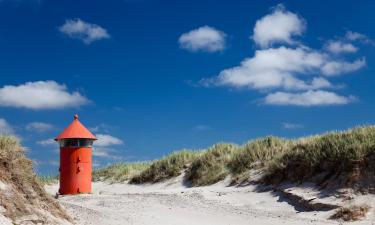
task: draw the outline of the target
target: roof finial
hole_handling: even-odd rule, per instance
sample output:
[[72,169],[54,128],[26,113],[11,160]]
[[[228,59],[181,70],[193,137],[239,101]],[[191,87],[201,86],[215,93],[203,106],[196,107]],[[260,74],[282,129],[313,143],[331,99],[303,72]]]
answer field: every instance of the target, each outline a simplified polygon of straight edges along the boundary
[[76,113],[74,116],[74,120],[78,120],[78,115]]

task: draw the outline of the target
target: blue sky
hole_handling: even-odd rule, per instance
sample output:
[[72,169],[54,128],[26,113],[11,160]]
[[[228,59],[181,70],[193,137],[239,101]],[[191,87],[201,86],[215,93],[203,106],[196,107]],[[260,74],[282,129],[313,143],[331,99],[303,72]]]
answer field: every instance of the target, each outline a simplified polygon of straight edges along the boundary
[[192,1],[130,0],[89,1],[1,0],[0,8],[0,132],[14,134],[20,138],[39,173],[58,173],[58,147],[50,140],[70,123],[75,113],[79,114],[80,120],[99,137],[94,153],[94,166],[104,166],[115,161],[128,161],[151,160],[182,148],[203,148],[220,141],[240,143],[269,134],[292,138],[326,131],[344,129],[363,124],[373,124],[375,120],[374,83],[375,27],[370,25],[374,18],[375,3],[371,1],[269,1]]

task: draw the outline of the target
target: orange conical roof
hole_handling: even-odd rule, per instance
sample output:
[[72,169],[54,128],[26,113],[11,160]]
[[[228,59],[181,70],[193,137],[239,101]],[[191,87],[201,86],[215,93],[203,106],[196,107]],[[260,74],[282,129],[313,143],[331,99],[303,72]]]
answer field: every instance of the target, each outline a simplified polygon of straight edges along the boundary
[[72,138],[81,138],[92,139],[96,140],[97,138],[86,128],[80,123],[78,119],[78,115],[74,115],[74,119],[72,123],[67,127],[66,127],[62,133],[55,138],[56,141],[63,139]]

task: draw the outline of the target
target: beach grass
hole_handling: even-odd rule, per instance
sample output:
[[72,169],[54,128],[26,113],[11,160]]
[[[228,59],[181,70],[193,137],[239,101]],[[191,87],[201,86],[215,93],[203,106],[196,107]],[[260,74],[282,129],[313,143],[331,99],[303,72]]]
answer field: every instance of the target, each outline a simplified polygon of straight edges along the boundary
[[174,152],[169,155],[162,158],[151,163],[149,167],[144,170],[139,174],[131,178],[131,183],[148,183],[146,182],[152,183],[160,181],[180,175],[183,169],[186,169],[201,153],[196,151],[188,150],[178,151]]
[[129,179],[131,183],[154,183],[178,176],[185,172],[185,180],[190,181],[193,186],[200,186],[212,184],[231,176],[233,183],[250,179],[249,172],[255,169],[260,171],[263,175],[262,181],[266,183],[279,183],[285,181],[298,182],[313,181],[317,175],[324,174],[321,179],[327,179],[331,176],[339,174],[345,176],[350,173],[363,162],[375,161],[375,126],[363,126],[343,131],[335,131],[322,134],[294,139],[288,139],[271,136],[256,139],[241,145],[226,143],[220,143],[200,151],[184,150],[174,152],[158,160],[138,165],[116,164],[98,171],[94,172],[94,177],[103,177],[117,181]]
[[193,161],[187,171],[185,178],[192,183],[193,186],[200,186],[212,184],[217,182],[225,178],[230,172],[228,167],[228,163],[232,160],[233,153],[237,150],[237,146],[233,144],[220,143],[215,145],[211,147],[205,151],[198,157]]
[[133,162],[131,163],[117,163],[104,168],[95,169],[92,174],[92,177],[93,181],[104,181],[119,182],[123,182],[132,178],[133,177],[137,176],[150,166],[150,162]]

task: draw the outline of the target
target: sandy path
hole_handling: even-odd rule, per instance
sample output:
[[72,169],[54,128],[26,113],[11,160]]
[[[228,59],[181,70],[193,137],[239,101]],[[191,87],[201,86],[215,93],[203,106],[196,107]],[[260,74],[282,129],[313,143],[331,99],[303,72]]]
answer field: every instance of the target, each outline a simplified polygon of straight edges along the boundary
[[[269,192],[256,192],[252,186],[240,188],[225,186],[225,182],[207,187],[187,188],[182,185],[178,178],[160,184],[148,185],[111,184],[100,182],[93,183],[93,195],[62,196],[58,199],[74,217],[79,225],[115,225],[119,224],[144,225],[190,225],[194,224],[201,225],[237,225],[254,224],[265,225],[288,224],[338,224],[340,223],[325,219],[333,212],[307,212],[299,213],[295,208]],[[56,192],[57,185],[45,187],[51,194]],[[352,224],[372,224],[367,221]]]

